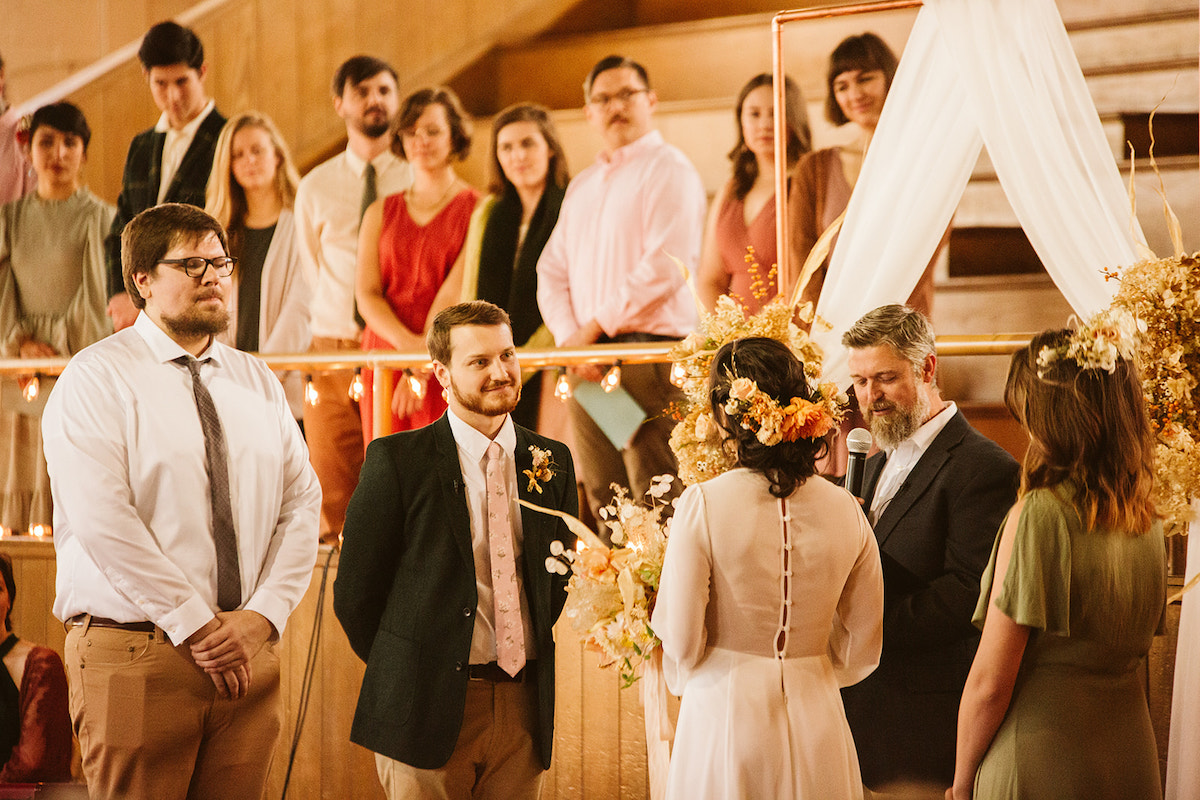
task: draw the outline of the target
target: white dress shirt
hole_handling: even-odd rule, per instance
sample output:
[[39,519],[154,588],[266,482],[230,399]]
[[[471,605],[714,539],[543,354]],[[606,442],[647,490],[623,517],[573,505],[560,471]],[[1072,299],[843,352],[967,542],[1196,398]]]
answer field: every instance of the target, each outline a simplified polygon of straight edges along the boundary
[[[448,419],[455,442],[465,486],[471,526],[472,545],[478,596],[478,606],[473,632],[469,662],[475,665],[497,661],[497,655],[487,519],[486,465],[488,447],[493,441],[448,410]],[[535,659],[535,637],[527,598],[524,591],[523,560],[523,534],[515,462],[516,432],[510,415],[505,421],[494,440],[500,445],[510,504],[517,580],[527,659]]]
[[[308,273],[308,282],[314,289],[311,326],[313,336],[342,339],[358,339],[361,330],[354,318],[357,251],[366,162],[348,149],[315,167],[302,179],[297,192],[294,211],[300,255]],[[403,191],[411,185],[411,171],[408,164],[398,158],[388,149],[371,160],[376,170],[377,198]]]
[[[142,312],[133,326],[80,351],[64,370],[45,406],[43,438],[54,500],[54,540],[57,556],[55,615],[63,621],[83,612],[124,622],[152,621],[177,645],[212,619],[217,609],[217,573],[204,439],[187,366],[172,361],[187,353]],[[259,612],[282,634],[288,617],[307,590],[316,556],[320,489],[299,430],[288,409],[279,380],[260,360],[214,341],[201,357],[200,373],[221,420],[227,447],[232,511],[237,538],[244,609]]]
[[887,451],[887,458],[876,485],[869,516],[872,526],[876,523],[914,467],[927,450],[933,441],[957,412],[956,404],[951,400],[942,410],[927,421],[909,438],[903,441],[892,450]]
[[609,338],[632,332],[684,337],[697,326],[696,304],[675,258],[694,271],[698,266],[707,198],[698,172],[679,149],[665,143],[659,131],[651,131],[628,145],[603,154],[569,183],[556,226],[539,260],[537,300],[547,326],[559,344],[594,317]]
[[210,99],[200,113],[180,130],[176,130],[170,127],[167,115],[164,111],[155,126],[155,131],[166,134],[161,160],[160,184],[158,194],[158,204],[163,202],[172,181],[193,141],[198,129],[207,117],[215,108],[215,100]]

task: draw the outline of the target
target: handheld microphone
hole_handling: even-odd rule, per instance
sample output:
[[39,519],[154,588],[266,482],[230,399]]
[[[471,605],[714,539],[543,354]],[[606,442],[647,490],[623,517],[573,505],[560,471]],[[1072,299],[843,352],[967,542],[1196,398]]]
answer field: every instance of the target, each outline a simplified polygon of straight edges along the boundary
[[847,437],[847,445],[849,452],[845,482],[845,487],[857,498],[864,499],[862,489],[866,458],[873,442],[871,434],[867,429],[859,427],[851,430]]

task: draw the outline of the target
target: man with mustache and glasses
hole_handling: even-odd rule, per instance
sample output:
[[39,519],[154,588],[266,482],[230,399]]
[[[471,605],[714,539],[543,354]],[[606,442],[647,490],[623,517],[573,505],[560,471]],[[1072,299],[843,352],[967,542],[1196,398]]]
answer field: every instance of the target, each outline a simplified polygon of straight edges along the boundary
[[868,459],[864,473],[864,507],[878,540],[885,584],[884,641],[879,668],[865,680],[842,693],[865,784],[876,792],[911,782],[944,789],[953,779],[957,714],[962,692],[980,637],[971,622],[980,591],[980,579],[1005,513],[1015,500],[1019,467],[1010,455],[971,426],[953,403],[943,400],[935,381],[936,359],[933,329],[921,313],[903,305],[885,305],[864,315],[843,336],[856,398],[881,452]]
[[435,317],[426,339],[437,378],[444,388],[449,408],[439,420],[422,428],[376,439],[368,447],[361,477],[348,509],[338,575],[334,588],[334,609],[355,652],[367,663],[350,739],[375,752],[380,779],[388,798],[497,798],[535,800],[552,756],[555,672],[553,626],[565,601],[566,577],[545,569],[552,541],[570,549],[575,541],[562,519],[518,505],[518,499],[575,516],[579,507],[571,455],[566,446],[514,424],[511,417],[521,393],[521,375],[507,312],[484,300],[447,307]]
[[[670,340],[684,337],[697,326],[696,304],[673,257],[692,268],[698,264],[707,197],[699,175],[683,153],[665,142],[652,123],[657,100],[643,65],[621,56],[608,56],[595,65],[584,82],[585,112],[591,126],[601,134],[605,146],[594,163],[569,182],[557,224],[538,262],[538,301],[544,320],[560,347],[578,347],[595,343]],[[683,395],[669,380],[670,363],[622,366],[622,385],[646,416],[628,443],[613,443],[576,399],[569,405],[583,481],[593,515],[611,500],[613,483],[629,488],[632,496],[641,498],[655,475],[676,472],[677,466],[668,442],[674,422],[664,410]],[[573,368],[577,380],[600,381],[605,371],[596,365],[583,365]]]
[[[312,169],[299,183],[294,210],[299,252],[314,290],[311,307],[312,351],[359,350],[363,325],[354,297],[359,229],[363,213],[373,200],[405,190],[411,183],[410,167],[392,152],[400,101],[395,70],[386,61],[360,54],[347,60],[338,68],[332,81],[333,109],[345,121],[347,149]],[[342,370],[313,373],[312,382],[318,401],[305,409],[304,424],[313,464],[323,488],[321,538],[335,544],[362,464],[364,444],[359,404],[348,395],[354,372]]]
[[132,800],[196,797],[261,798],[282,721],[277,640],[308,587],[316,554],[320,488],[278,379],[261,361],[214,339],[229,323],[228,299],[236,260],[229,257],[225,232],[217,221],[195,206],[167,203],[140,213],[122,230],[124,282],[139,313],[132,326],[86,348],[71,360],[48,399],[43,420],[43,439],[54,498],[54,541],[57,557],[55,615],[66,623],[65,662],[70,682],[70,706],[90,798]]

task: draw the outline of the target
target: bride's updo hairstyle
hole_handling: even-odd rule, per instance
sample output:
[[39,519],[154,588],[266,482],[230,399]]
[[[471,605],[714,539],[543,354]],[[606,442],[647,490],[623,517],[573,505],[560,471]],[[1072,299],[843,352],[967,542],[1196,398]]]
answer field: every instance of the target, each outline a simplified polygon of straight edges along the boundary
[[[1156,516],[1152,499],[1154,437],[1145,408],[1140,372],[1134,363],[1118,355],[1111,373],[1101,366],[1081,365],[1067,354],[1073,332],[1064,328],[1036,334],[1029,346],[1013,354],[1003,397],[1009,410],[1031,436],[1022,467],[1021,493],[1069,482],[1076,490],[1074,505],[1085,525],[1138,535],[1149,531]],[[1038,363],[1043,352],[1054,355]]]
[[812,402],[814,398],[801,361],[781,342],[764,336],[731,341],[718,350],[711,363],[709,382],[711,411],[728,446],[733,446],[738,465],[760,472],[769,480],[771,495],[784,499],[816,472],[815,463],[828,449],[824,439],[803,438],[793,441],[782,441],[770,446],[760,443],[754,431],[744,428],[738,420],[730,419],[724,408],[730,397],[731,385],[735,378],[754,380],[759,390],[786,407],[794,397]]

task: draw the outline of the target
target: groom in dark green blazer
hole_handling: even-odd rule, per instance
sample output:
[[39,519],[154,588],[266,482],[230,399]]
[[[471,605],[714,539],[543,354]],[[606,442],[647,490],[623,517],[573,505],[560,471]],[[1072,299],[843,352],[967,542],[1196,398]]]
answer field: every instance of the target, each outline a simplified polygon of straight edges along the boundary
[[[473,797],[538,798],[543,771],[550,766],[553,731],[555,661],[552,628],[564,604],[566,579],[544,569],[552,540],[572,548],[574,539],[562,519],[517,505],[517,498],[575,516],[579,507],[572,459],[565,445],[515,425],[509,416],[521,393],[520,371],[507,314],[489,302],[479,301],[452,306],[437,315],[426,342],[449,404],[448,413],[430,426],[377,439],[369,445],[358,485],[348,508],[334,597],[334,610],[354,650],[367,664],[350,739],[373,751],[387,797]],[[511,662],[512,638],[504,633],[510,607],[503,602],[504,585],[515,574],[519,602],[520,662]],[[511,535],[515,561],[506,576],[496,570],[508,557],[489,540]],[[508,655],[498,659],[497,628]]]

